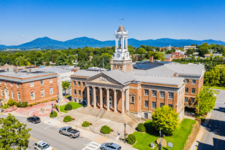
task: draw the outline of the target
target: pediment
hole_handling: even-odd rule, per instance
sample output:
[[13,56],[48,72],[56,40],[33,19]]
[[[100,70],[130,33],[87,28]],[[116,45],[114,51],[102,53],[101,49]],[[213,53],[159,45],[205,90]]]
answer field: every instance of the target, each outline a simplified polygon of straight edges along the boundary
[[115,80],[104,74],[100,74],[100,75],[95,76],[88,79],[88,82],[91,83],[101,84],[108,85],[115,85],[119,86],[117,85],[121,86],[121,84]]

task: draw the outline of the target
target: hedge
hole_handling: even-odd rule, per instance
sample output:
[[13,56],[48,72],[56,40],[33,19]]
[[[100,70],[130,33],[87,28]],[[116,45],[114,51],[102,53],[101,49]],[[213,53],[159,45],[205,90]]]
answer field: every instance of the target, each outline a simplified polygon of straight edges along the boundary
[[68,104],[66,105],[64,110],[69,111],[67,110],[72,110],[72,105],[70,104]]
[[72,121],[72,117],[68,115],[66,116],[65,116],[63,121],[65,122],[69,122]]
[[137,127],[137,130],[140,132],[146,132],[146,128],[143,123],[139,123]]
[[105,134],[109,134],[111,132],[111,128],[105,125],[103,127],[102,125],[100,132],[101,130],[101,133]]
[[7,103],[9,106],[13,106],[14,104],[14,103],[13,99],[9,99]]
[[50,118],[53,118],[53,113],[55,118],[56,116],[57,118],[57,112],[55,111],[54,110],[52,114],[52,111],[50,114]]
[[89,122],[85,121],[84,121],[82,125],[82,127],[88,127],[90,125]]
[[127,143],[132,145],[136,142],[136,138],[133,134],[129,134],[128,137],[127,139],[126,137],[126,141]]

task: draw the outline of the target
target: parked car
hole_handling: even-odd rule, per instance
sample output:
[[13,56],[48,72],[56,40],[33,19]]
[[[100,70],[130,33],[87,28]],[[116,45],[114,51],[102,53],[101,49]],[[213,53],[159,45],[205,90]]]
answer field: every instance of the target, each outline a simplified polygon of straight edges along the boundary
[[71,138],[79,137],[80,133],[78,130],[72,129],[72,127],[70,126],[66,126],[68,127],[63,127],[59,129],[59,133],[62,134],[67,135]]
[[121,150],[121,146],[114,143],[103,143],[100,148],[102,150]]
[[41,141],[39,141],[34,144],[34,149],[37,150],[53,150],[53,149],[48,143]]
[[36,123],[40,123],[41,121],[39,117],[35,116],[31,117],[28,117],[27,120],[29,122]]

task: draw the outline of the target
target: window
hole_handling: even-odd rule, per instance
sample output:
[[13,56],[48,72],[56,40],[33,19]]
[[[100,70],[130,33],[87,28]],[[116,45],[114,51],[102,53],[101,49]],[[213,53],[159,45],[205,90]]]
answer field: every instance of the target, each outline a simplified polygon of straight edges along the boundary
[[7,85],[7,81],[5,81],[5,85]]
[[98,90],[97,86],[96,88],[95,88],[97,92]]
[[34,87],[34,82],[30,82],[30,87]]
[[74,87],[76,85],[76,81],[73,81]]
[[76,95],[76,89],[74,89],[74,95]]
[[155,97],[156,97],[156,91],[152,91],[152,96]]
[[144,113],[144,118],[147,119],[148,119],[148,113]]
[[188,102],[188,99],[189,98],[185,97],[185,102]]
[[194,103],[195,99],[193,98],[191,98],[191,103]]
[[19,84],[17,82],[17,88],[19,88]]
[[185,88],[185,93],[188,93],[188,88]]
[[78,86],[80,86],[80,80],[78,83]]
[[79,90],[79,96],[81,96],[81,90]]
[[145,95],[149,95],[149,90],[145,90]]
[[149,102],[147,101],[145,101],[145,105],[144,105],[147,109],[149,105]]
[[20,100],[20,93],[18,93],[18,100]]
[[31,92],[31,99],[35,99],[35,95],[34,92]]
[[83,82],[83,87],[85,87],[85,82]]
[[152,109],[156,109],[156,102],[152,102]]
[[40,80],[40,84],[43,85],[44,83],[44,81],[42,80]]
[[91,89],[89,91],[91,97],[92,93],[92,90]]
[[189,83],[189,79],[186,79],[186,83]]
[[196,80],[192,80],[192,84],[196,84]]
[[192,94],[195,94],[195,88],[192,88]]
[[50,95],[54,94],[53,93],[53,88],[50,88]]
[[85,92],[84,90],[82,94],[83,94],[83,97],[86,97]]
[[169,107],[173,108],[173,105],[171,104],[169,104]]
[[134,96],[131,96],[131,103],[134,103]]
[[41,90],[41,97],[44,97],[45,93],[44,95],[44,90]]
[[3,96],[3,90],[1,88],[1,96]]
[[53,81],[51,77],[50,82],[51,84]]
[[11,87],[13,87],[13,83],[11,82],[10,81]]
[[12,92],[12,99],[14,99],[14,92]]
[[164,103],[160,103],[160,107],[164,106]]
[[0,81],[0,86],[1,84],[1,79]]
[[96,96],[96,103],[98,103],[98,96]]
[[169,99],[173,99],[173,93],[169,93]]
[[160,97],[164,98],[165,96],[165,92],[160,91],[162,92],[160,92]]

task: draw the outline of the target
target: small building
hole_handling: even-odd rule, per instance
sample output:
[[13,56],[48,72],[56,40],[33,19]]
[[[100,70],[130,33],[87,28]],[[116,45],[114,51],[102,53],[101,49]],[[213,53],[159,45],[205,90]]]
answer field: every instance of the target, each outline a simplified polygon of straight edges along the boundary
[[184,46],[183,48],[186,53],[187,49],[195,49],[196,51],[196,46]]

